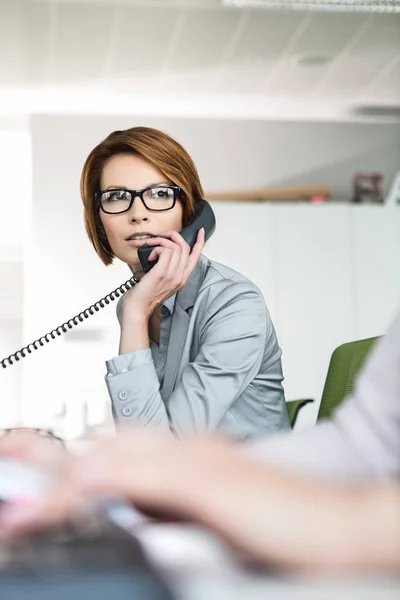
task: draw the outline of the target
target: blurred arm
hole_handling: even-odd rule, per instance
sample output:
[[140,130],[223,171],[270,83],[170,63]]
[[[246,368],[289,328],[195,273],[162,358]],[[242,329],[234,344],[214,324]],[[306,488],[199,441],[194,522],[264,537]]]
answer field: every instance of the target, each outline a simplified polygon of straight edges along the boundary
[[332,480],[359,481],[387,480],[400,475],[400,314],[387,335],[378,342],[357,381],[355,391],[338,409],[332,420],[317,424],[314,428],[289,435],[282,435],[248,445],[244,452],[254,458],[287,468],[296,472]]

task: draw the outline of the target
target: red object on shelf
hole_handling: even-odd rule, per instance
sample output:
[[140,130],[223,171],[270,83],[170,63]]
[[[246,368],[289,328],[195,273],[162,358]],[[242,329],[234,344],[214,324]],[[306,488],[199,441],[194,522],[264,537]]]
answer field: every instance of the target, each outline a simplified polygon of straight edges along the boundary
[[313,204],[319,204],[324,202],[324,197],[319,195],[315,195],[310,197],[310,202]]

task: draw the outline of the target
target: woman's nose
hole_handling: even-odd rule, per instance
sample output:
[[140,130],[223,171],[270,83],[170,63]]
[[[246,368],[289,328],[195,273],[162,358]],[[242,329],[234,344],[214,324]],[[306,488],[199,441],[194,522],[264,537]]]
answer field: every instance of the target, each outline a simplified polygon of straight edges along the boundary
[[136,196],[134,199],[133,203],[129,212],[129,219],[133,222],[137,222],[148,221],[149,214],[140,197]]

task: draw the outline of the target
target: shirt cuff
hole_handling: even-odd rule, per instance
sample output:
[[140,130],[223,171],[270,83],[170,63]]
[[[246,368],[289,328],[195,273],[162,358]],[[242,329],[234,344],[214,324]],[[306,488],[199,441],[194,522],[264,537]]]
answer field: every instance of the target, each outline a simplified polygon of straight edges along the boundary
[[152,362],[152,356],[150,348],[139,350],[117,356],[110,360],[106,361],[107,373],[105,378],[112,378],[112,377],[126,372],[142,365]]

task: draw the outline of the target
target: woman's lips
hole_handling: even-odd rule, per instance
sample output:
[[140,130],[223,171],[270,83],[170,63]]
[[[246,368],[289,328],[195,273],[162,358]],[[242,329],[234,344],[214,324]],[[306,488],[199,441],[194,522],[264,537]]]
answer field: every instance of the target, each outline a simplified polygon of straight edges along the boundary
[[146,238],[148,239],[140,239],[142,240],[136,239],[130,239],[126,240],[127,244],[136,247],[141,247],[147,243],[151,238]]
[[130,245],[134,245],[132,246],[139,247],[145,245],[148,241],[149,240],[156,236],[148,232],[141,232],[140,233],[136,233],[129,236],[125,241]]

